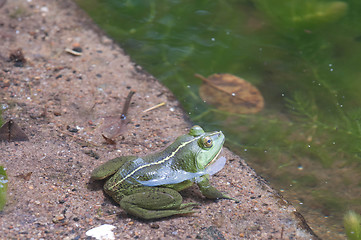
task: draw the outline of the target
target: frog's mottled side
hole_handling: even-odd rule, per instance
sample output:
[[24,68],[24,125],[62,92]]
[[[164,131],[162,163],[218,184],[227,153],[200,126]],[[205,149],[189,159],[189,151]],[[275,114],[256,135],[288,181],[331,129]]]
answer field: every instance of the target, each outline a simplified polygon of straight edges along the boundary
[[209,175],[207,174],[206,168],[214,162],[221,150],[225,139],[223,133],[219,131],[213,132],[204,132],[202,128],[198,126],[193,126],[188,134],[178,137],[175,142],[162,151],[142,157],[132,156],[125,156],[116,158],[109,161],[100,166],[93,171],[91,178],[98,180],[111,176],[104,185],[105,192],[113,198],[128,213],[144,219],[152,219],[166,217],[178,214],[194,213],[192,209],[195,203],[182,204],[182,196],[177,192],[189,187],[195,182],[199,186],[200,190],[205,197],[213,199],[224,198],[229,199],[233,199],[225,195],[209,184]]

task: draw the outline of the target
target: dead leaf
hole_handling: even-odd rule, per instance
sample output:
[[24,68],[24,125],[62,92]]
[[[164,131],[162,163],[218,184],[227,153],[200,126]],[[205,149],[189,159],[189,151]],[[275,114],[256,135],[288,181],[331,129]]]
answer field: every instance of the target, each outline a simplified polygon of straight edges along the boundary
[[218,109],[225,111],[234,113],[245,114],[256,113],[262,110],[264,106],[264,100],[261,94],[257,88],[250,83],[239,77],[227,73],[225,74],[214,74],[206,78],[198,74],[194,75],[204,81],[199,90],[200,97],[206,102],[214,106]]
[[113,139],[109,138],[108,138],[104,135],[102,133],[102,136],[106,142],[107,144],[112,145],[116,145],[116,143]]
[[29,141],[28,137],[27,136],[23,131],[13,120],[9,120],[8,122],[3,125],[0,129],[0,141]]
[[114,144],[109,142],[109,140],[113,141],[115,145],[115,141],[111,139],[113,139],[120,135],[124,130],[126,125],[129,121],[127,117],[128,111],[130,104],[132,96],[135,94],[135,91],[130,91],[123,106],[122,114],[120,116],[114,117],[110,117],[104,118],[105,123],[103,127],[102,128],[102,135],[108,144]]
[[14,66],[17,67],[24,67],[26,60],[23,53],[21,48],[19,48],[11,52],[9,56],[9,60],[12,62],[14,62]]
[[29,181],[31,177],[32,173],[33,172],[29,172],[25,174],[20,174],[15,176],[21,178],[22,178],[26,181]]

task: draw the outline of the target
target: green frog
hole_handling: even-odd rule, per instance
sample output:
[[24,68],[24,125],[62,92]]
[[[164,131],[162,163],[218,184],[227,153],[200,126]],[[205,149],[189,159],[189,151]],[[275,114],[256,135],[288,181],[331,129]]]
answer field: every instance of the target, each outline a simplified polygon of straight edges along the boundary
[[221,151],[225,140],[225,136],[221,131],[209,132],[205,132],[201,127],[196,125],[191,128],[188,134],[183,135],[179,137],[170,145],[162,151],[141,157],[135,156],[123,156],[110,160],[97,168],[92,173],[91,178],[95,180],[100,180],[109,177],[104,186],[104,191],[109,195],[128,213],[137,217],[145,219],[154,219],[172,216],[173,215],[193,213],[193,207],[199,204],[193,203],[182,203],[182,197],[178,192],[189,187],[196,183],[204,196],[211,199],[218,199],[222,198],[227,199],[237,200],[222,193],[209,183],[209,176],[217,172],[222,169],[225,163],[225,157],[216,160]]

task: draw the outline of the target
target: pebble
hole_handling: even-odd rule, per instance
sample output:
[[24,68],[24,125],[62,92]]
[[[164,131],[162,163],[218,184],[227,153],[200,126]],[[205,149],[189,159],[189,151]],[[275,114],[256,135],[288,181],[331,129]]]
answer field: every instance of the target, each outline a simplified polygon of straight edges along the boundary
[[53,223],[58,223],[66,218],[65,217],[63,214],[58,214],[60,215],[57,215],[52,219]]

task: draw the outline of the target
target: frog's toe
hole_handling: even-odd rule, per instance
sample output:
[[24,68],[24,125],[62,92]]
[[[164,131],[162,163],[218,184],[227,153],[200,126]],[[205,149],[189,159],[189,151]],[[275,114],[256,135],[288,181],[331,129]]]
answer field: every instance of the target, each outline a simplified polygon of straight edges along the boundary
[[237,199],[229,196],[228,195],[224,195],[223,199],[227,199],[235,201],[235,203],[240,203],[240,200]]
[[178,215],[187,214],[192,214],[197,212],[195,211],[190,207],[189,208],[181,209],[183,210],[178,210],[178,214],[177,212]]
[[179,209],[175,210],[149,210],[137,208],[135,207],[136,208],[128,209],[127,208],[126,212],[134,216],[147,220],[157,219],[166,217],[170,217],[176,215],[191,214],[196,212],[194,211],[193,211],[191,207],[180,210]]
[[188,203],[185,203],[180,205],[179,209],[184,209],[189,207],[192,208],[195,206],[197,206],[202,205],[200,203],[192,202]]

